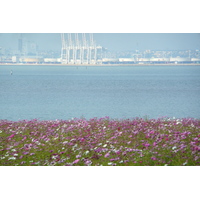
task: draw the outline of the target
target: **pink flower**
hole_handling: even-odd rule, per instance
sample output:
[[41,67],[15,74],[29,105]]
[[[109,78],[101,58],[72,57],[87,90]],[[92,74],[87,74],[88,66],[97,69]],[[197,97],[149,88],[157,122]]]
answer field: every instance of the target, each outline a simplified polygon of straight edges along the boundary
[[106,154],[105,154],[104,158],[105,156],[105,158],[110,156],[110,154],[108,153]]
[[148,147],[151,145],[148,143],[143,143],[143,146]]
[[77,159],[72,163],[74,164],[78,163],[80,160],[81,159]]
[[12,138],[16,135],[14,134],[13,134],[8,137],[8,138]]
[[155,157],[151,157],[152,160],[156,160],[156,158]]
[[91,164],[92,162],[89,160],[88,160],[84,163],[87,165]]

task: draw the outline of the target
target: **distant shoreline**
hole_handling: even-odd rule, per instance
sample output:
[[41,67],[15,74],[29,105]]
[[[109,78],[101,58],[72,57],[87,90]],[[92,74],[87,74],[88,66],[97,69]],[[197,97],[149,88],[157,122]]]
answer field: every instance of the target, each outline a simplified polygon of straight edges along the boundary
[[167,66],[172,66],[176,65],[174,66],[185,65],[191,65],[200,66],[200,63],[191,63],[187,64],[183,63],[176,63],[178,64],[172,63],[168,63],[164,64],[166,63],[158,64],[147,64],[149,63],[145,64],[50,64],[46,63],[42,64],[30,63],[21,64],[23,63],[0,63],[0,66],[7,66],[5,65],[11,66],[9,65],[19,66],[36,65],[41,66],[39,65],[44,66],[158,66],[162,65]]

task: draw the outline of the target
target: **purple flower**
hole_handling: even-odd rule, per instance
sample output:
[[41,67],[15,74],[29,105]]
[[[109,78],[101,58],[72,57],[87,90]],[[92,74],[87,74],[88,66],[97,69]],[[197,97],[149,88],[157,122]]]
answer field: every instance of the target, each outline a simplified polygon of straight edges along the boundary
[[152,160],[156,160],[156,158],[155,157],[151,157]]
[[143,146],[148,147],[151,145],[148,143],[143,143]]

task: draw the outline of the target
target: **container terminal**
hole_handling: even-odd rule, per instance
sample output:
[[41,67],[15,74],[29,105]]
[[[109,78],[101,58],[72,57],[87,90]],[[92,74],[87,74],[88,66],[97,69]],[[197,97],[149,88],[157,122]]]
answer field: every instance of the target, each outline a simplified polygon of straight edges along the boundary
[[199,50],[166,51],[154,50],[145,50],[143,51],[135,50],[127,52],[115,53],[111,52],[105,48],[100,45],[97,45],[92,33],[66,33],[68,34],[61,33],[61,48],[60,52],[54,53],[56,52],[42,52],[38,53],[37,45],[34,42],[26,41],[21,34],[18,40],[18,51],[13,53],[7,53],[4,49],[0,47],[0,64],[51,64],[74,65],[109,65],[113,64],[117,65],[124,64],[132,64],[130,65],[139,64],[200,64],[200,54]]

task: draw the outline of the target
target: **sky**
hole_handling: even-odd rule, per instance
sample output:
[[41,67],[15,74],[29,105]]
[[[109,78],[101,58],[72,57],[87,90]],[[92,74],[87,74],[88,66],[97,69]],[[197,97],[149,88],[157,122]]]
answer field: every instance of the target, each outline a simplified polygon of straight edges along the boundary
[[[153,50],[186,50],[190,49],[193,50],[200,49],[200,33],[94,33],[93,36],[96,44],[104,47],[111,51],[121,51],[144,50],[148,49]],[[22,36],[28,41],[35,42],[39,46],[39,50],[52,50],[59,51],[61,48],[61,33],[23,33]],[[0,47],[14,49],[18,50],[18,40],[20,36],[20,33],[0,33]],[[82,34],[79,34],[80,39]]]
[[[57,0],[57,4],[50,2],[47,3],[40,0],[30,1],[30,5],[25,1],[21,0],[16,1],[8,0],[1,4],[1,10],[0,15],[1,19],[0,34],[0,47],[14,49],[18,49],[18,39],[21,32],[27,40],[37,43],[39,50],[61,50],[61,38],[60,33],[94,33],[94,38],[96,44],[104,47],[111,51],[120,51],[143,50],[149,49],[152,50],[195,50],[200,48],[199,4],[197,0],[183,1],[169,0],[158,1],[160,0],[141,0],[132,2],[131,0],[117,1],[102,0],[96,4],[91,0],[74,0],[69,2],[65,5],[62,0]],[[31,5],[31,9],[28,8]]]

